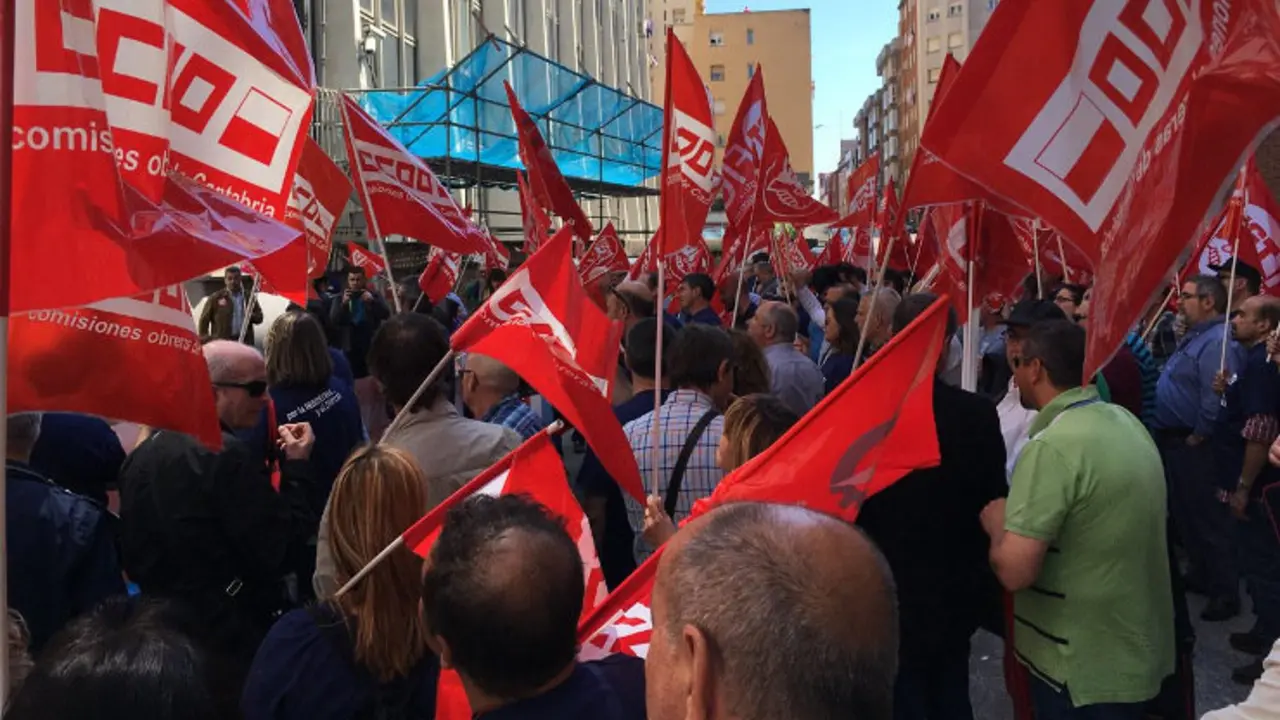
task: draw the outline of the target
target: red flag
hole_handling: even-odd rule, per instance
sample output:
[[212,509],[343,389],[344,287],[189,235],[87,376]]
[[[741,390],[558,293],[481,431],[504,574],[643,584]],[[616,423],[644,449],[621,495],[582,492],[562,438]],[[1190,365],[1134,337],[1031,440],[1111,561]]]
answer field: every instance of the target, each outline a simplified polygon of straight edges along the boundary
[[786,223],[801,227],[831,223],[840,219],[839,214],[810,195],[790,166],[789,155],[780,132],[772,120],[768,119],[763,155],[760,192],[754,220],[756,224],[778,222]]
[[343,95],[341,104],[346,146],[359,196],[367,217],[371,237],[381,240],[390,235],[402,235],[460,254],[484,253],[485,245],[481,231],[469,221],[448,190],[425,163],[408,151],[348,96]]
[[61,411],[99,415],[192,435],[213,449],[221,449],[221,433],[208,372],[187,299],[181,288],[175,285],[137,298],[116,298],[77,308],[14,314],[9,324],[8,412]]
[[[297,235],[263,217],[281,218],[312,108],[313,77],[308,55],[293,56],[286,38],[302,35],[293,14],[274,25],[257,22],[268,12],[262,0],[250,4],[251,15],[224,1],[171,0],[120,5],[98,14],[92,3],[19,0],[13,9],[17,28],[13,85],[12,232],[21,241],[12,243],[11,301],[15,310],[74,306],[152,291],[280,248]],[[112,66],[100,71],[100,57]]]
[[385,262],[377,253],[369,252],[353,242],[347,244],[348,252],[348,260],[353,267],[366,269],[366,275],[375,276],[384,273],[386,268]]
[[751,217],[758,200],[768,121],[768,116],[762,68],[757,65],[739,106],[723,155],[721,185],[729,228],[745,228],[752,224]]
[[869,268],[873,259],[872,254],[873,250],[869,228],[864,227],[847,230],[853,236],[846,242],[843,249],[843,261],[856,267]]
[[913,470],[936,466],[940,461],[932,406],[933,384],[947,320],[947,301],[943,297],[878,351],[772,446],[721,480],[711,496],[696,502],[690,516],[691,520],[720,504],[738,501],[774,502],[800,505],[853,522],[863,502]]
[[500,269],[506,271],[510,266],[510,253],[505,244],[498,240],[486,229],[482,228],[482,234],[486,246],[483,255],[484,266],[486,270]]
[[843,243],[841,233],[836,233],[831,235],[826,244],[815,260],[815,267],[838,265],[842,261]]
[[1252,237],[1260,265],[1255,266],[1263,274],[1263,293],[1274,296],[1280,296],[1280,206],[1256,167],[1256,163],[1251,160],[1247,167],[1244,188],[1245,196],[1243,226],[1245,232],[1241,240],[1242,244],[1247,243],[1248,238]]
[[614,272],[625,272],[629,270],[629,262],[613,224],[609,222],[604,228],[578,264],[578,272],[584,286],[589,288],[607,274]]
[[534,198],[528,184],[525,180],[523,174],[518,171],[516,172],[524,235],[523,251],[529,256],[538,250],[551,232],[551,221],[539,204]]
[[921,144],[954,170],[1044,219],[1090,257],[1097,272],[1084,375],[1091,376],[1119,346],[1154,294],[1162,290],[1177,259],[1202,234],[1204,221],[1219,202],[1239,162],[1280,117],[1280,14],[1271,0],[1238,0],[1224,14],[1221,3],[1182,4],[1083,0],[1005,0],[993,14],[951,90],[924,131]]
[[708,92],[681,42],[669,27],[667,37],[666,95],[664,106],[663,155],[658,242],[664,256],[676,252],[700,239],[711,204],[714,184],[713,163],[716,141]]
[[419,288],[434,305],[440,303],[456,286],[462,260],[462,256],[434,247],[428,253],[428,262],[418,279]]
[[775,241],[775,251],[773,255],[774,264],[779,274],[785,278],[790,278],[797,270],[812,271],[816,264],[816,260],[806,239],[798,234],[792,234],[786,231],[779,233]]
[[573,192],[561,172],[536,123],[520,104],[509,82],[504,81],[512,116],[518,133],[519,155],[528,175],[529,188],[540,206],[549,210],[574,227],[575,235],[584,242],[589,241],[593,230],[591,223],[574,197]]
[[624,654],[643,659],[647,656],[652,630],[651,598],[658,563],[664,548],[660,547],[606,598],[593,614],[579,624],[579,662],[597,660],[615,654]]
[[912,264],[909,254],[908,237],[902,229],[901,220],[902,213],[899,204],[894,181],[890,177],[885,186],[885,192],[881,202],[878,223],[881,233],[877,254],[876,265],[882,265],[887,263],[888,267],[903,270],[910,269]]
[[[711,252],[704,242],[699,237],[695,242],[667,255],[666,260],[665,282],[664,293],[669,297],[675,294],[676,289],[685,276],[692,273],[709,273],[711,268]],[[662,233],[661,227],[644,250],[632,265],[628,278],[636,281],[644,273],[658,270],[654,252]]]
[[745,230],[739,230],[729,226],[722,241],[721,257],[712,278],[717,285],[732,273],[738,271],[753,254],[770,249],[773,224],[757,224]]
[[450,339],[454,350],[479,352],[503,362],[531,385],[581,433],[625,492],[643,502],[643,488],[633,453],[608,400],[609,383],[615,372],[622,323],[612,323],[587,296],[571,260],[571,229],[565,226],[508,278]]
[[876,205],[875,200],[878,189],[878,179],[880,172],[880,159],[878,152],[873,154],[854,171],[849,180],[847,187],[847,198],[848,206],[846,215],[833,224],[832,228],[859,228],[872,225],[875,221]]

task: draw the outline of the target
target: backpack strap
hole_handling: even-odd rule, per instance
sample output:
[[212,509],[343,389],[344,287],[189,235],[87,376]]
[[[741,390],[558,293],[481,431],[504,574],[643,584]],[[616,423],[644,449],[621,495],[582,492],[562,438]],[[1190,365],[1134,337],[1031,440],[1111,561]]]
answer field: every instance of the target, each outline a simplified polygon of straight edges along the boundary
[[678,497],[686,470],[692,454],[696,447],[698,442],[710,424],[719,414],[718,410],[710,409],[703,414],[691,430],[682,448],[672,472],[664,498],[664,508],[668,516],[674,520]]

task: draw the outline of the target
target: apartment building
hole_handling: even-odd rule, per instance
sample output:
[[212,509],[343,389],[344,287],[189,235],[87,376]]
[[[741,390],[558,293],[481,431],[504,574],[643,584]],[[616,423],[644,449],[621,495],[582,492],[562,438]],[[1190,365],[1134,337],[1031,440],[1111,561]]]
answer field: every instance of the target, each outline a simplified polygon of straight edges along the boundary
[[649,0],[646,19],[647,27],[651,28],[646,45],[646,62],[649,67],[650,96],[656,104],[661,104],[665,91],[666,28],[672,28],[677,38],[688,47],[693,40],[696,19],[705,13],[705,0]]
[[882,82],[880,97],[881,120],[879,149],[881,161],[881,175],[879,183],[882,187],[892,179],[896,185],[901,185],[902,177],[902,167],[900,163],[900,153],[899,132],[900,128],[899,107],[900,94],[901,38],[895,38],[883,47],[876,60],[876,71]]
[[[455,65],[492,34],[516,46],[525,47],[615,90],[646,101],[650,99],[649,36],[653,34],[653,24],[646,22],[645,0],[433,0],[300,0],[306,11],[305,26],[315,61],[318,85],[328,89],[410,88]],[[657,225],[657,201],[641,198],[585,198],[581,201],[589,217],[613,222],[630,246],[637,252]],[[472,187],[454,191],[458,201],[475,209],[477,220],[488,225],[500,239],[514,243],[521,239],[518,198],[513,189]],[[363,219],[349,219],[341,229],[354,237],[364,237]],[[344,150],[330,141],[325,149],[337,157],[344,157]],[[320,123],[333,108],[318,107],[317,114]]]

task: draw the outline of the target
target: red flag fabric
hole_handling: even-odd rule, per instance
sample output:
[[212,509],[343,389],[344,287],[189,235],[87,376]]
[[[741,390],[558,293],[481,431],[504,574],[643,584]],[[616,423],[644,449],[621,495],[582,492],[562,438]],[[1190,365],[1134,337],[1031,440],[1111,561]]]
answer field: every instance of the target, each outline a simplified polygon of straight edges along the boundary
[[668,27],[667,38],[666,97],[664,107],[663,148],[659,229],[656,237],[663,256],[676,252],[702,238],[702,232],[711,205],[714,183],[713,163],[716,141],[708,92],[682,43]]
[[10,292],[14,310],[65,307],[147,292],[274,251],[297,236],[268,218],[281,219],[311,111],[314,80],[308,55],[293,56],[287,38],[302,37],[294,14],[271,25],[257,22],[269,9],[264,0],[241,7],[221,1],[173,0],[128,4],[98,14],[93,3],[19,0],[14,9],[17,29],[13,86],[12,234]]
[[99,415],[192,435],[208,447],[220,450],[222,441],[209,375],[187,299],[180,286],[172,286],[140,297],[111,299],[82,307],[13,314],[9,326],[8,412],[61,411]]
[[522,173],[516,172],[524,235],[523,251],[530,256],[539,249],[549,235],[551,228],[551,221],[534,197]]
[[504,81],[512,116],[517,129],[520,158],[526,169],[530,190],[540,206],[549,210],[573,226],[575,235],[584,242],[589,241],[593,230],[591,223],[574,197],[573,192],[560,170],[536,123],[520,104],[509,82]]
[[381,240],[390,235],[402,235],[460,254],[484,253],[485,245],[481,231],[469,221],[450,193],[428,166],[390,135],[349,96],[343,95],[341,104],[345,141],[358,194],[365,211],[371,237]]
[[657,567],[664,547],[660,547],[618,586],[592,614],[579,624],[579,661],[593,661],[615,654],[623,654],[643,659],[647,656],[652,630],[651,598]]
[[802,235],[785,232],[778,233],[774,246],[775,251],[772,257],[778,274],[784,278],[789,278],[797,271],[812,271],[817,262],[807,241]]
[[900,207],[894,180],[890,177],[885,186],[885,192],[880,204],[878,222],[881,232],[877,253],[876,265],[881,265],[887,263],[888,267],[900,270],[906,270],[912,267],[910,255],[909,239],[902,228]]
[[856,267],[871,268],[873,257],[873,248],[869,228],[863,227],[861,228],[853,228],[847,231],[852,236],[845,243],[843,250],[843,261]]
[[621,242],[611,221],[604,228],[578,264],[578,272],[584,287],[589,288],[608,273],[628,271],[630,266]]
[[508,278],[450,339],[454,351],[473,351],[495,358],[520,375],[580,431],[622,489],[643,503],[643,487],[632,450],[608,401],[609,385],[615,371],[622,323],[613,323],[587,296],[571,260],[572,230],[565,226]]
[[457,283],[458,276],[463,258],[457,254],[433,247],[428,254],[428,262],[418,279],[419,288],[434,305],[443,301],[448,294],[452,292]]
[[1252,237],[1260,265],[1256,266],[1263,275],[1263,290],[1267,295],[1280,296],[1280,205],[1251,159],[1246,172],[1244,190],[1244,210],[1243,227],[1246,232],[1242,237],[1242,244]]
[[713,274],[713,280],[718,284],[732,273],[737,271],[757,252],[770,250],[773,223],[755,225],[741,231],[729,226],[722,241],[720,260]]
[[709,497],[696,502],[690,514],[690,520],[719,505],[737,501],[771,502],[800,505],[853,522],[863,502],[913,470],[936,466],[940,461],[932,406],[933,384],[947,322],[947,299],[941,298],[871,357],[772,446],[724,478]]
[[483,254],[483,262],[486,270],[500,269],[506,271],[510,266],[510,253],[505,244],[495,238],[487,229],[481,228],[482,234],[485,244],[485,250]]
[[348,244],[348,260],[353,267],[366,269],[367,276],[376,276],[385,272],[386,265],[383,259],[377,254],[363,249],[353,242]]
[[1239,162],[1280,117],[1280,14],[1271,0],[1239,0],[1224,14],[1220,2],[1194,5],[1086,0],[1006,0],[997,7],[952,88],[923,133],[920,145],[956,171],[1045,220],[1090,257],[1097,272],[1084,374],[1091,376],[1118,348],[1153,296],[1164,288],[1174,263],[1203,231],[1204,219],[1217,207]]
[[[679,284],[689,273],[710,273],[712,260],[710,250],[699,237],[693,244],[687,245],[666,256],[666,268],[664,282],[664,293],[669,297],[674,295]],[[657,267],[654,250],[660,240],[662,232],[660,227],[657,233],[632,265],[628,275],[628,279],[637,280],[645,273],[656,271]]]
[[771,119],[767,119],[767,128],[762,163],[759,198],[754,218],[754,224],[779,222],[801,227],[832,223],[840,219],[839,214],[813,197],[800,181],[790,165],[788,152],[780,132]]
[[310,288],[309,280],[324,274],[332,249],[332,235],[338,218],[344,210],[352,192],[352,186],[346,175],[312,139],[308,138],[304,144],[285,217],[287,224],[305,232],[305,244],[288,246],[253,263],[274,286],[279,294],[300,305],[305,304]]
[[830,236],[826,244],[816,258],[815,263],[816,267],[837,265],[842,262],[843,244],[842,233],[837,233]]
[[1091,284],[1092,274],[1088,258],[1060,235],[1037,220],[1019,217],[1010,219],[1024,252],[1033,262],[1038,248],[1040,264],[1043,272],[1050,277],[1062,277],[1064,281],[1087,286]]
[[752,213],[757,205],[765,147],[765,137],[768,131],[768,116],[762,67],[758,64],[741,101],[723,153],[721,182],[728,225],[732,228],[745,228],[752,225]]
[[878,152],[873,154],[856,169],[850,177],[846,192],[848,205],[845,216],[839,219],[832,227],[836,228],[858,228],[872,225],[876,220],[876,198],[878,190],[878,180],[880,172],[880,158]]

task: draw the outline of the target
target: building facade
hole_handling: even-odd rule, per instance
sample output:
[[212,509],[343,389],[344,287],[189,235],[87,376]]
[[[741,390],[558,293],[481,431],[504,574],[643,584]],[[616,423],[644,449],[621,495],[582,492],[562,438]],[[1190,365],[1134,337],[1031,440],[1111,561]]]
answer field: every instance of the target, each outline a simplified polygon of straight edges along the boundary
[[881,120],[879,149],[881,165],[881,175],[879,183],[882,188],[891,178],[897,186],[901,185],[900,145],[899,138],[900,120],[899,116],[901,52],[901,38],[895,38],[883,47],[876,60],[876,71],[881,80],[880,102]]
[[[645,13],[644,0],[410,0],[305,0],[305,28],[314,57],[318,84],[323,88],[364,90],[413,87],[456,64],[492,34],[512,44],[522,46],[615,89],[646,101],[650,99],[650,40],[654,30]],[[593,223],[613,222],[632,251],[637,253],[657,225],[657,204],[653,198],[583,198],[580,202]],[[476,188],[454,190],[456,200],[475,209],[477,221],[486,224],[498,238],[514,244],[523,237],[517,193],[509,188]],[[363,220],[358,218],[339,227],[349,235],[364,238]],[[323,142],[331,155],[340,159],[346,156],[340,140]],[[318,121],[325,122],[326,107],[317,108]]]

